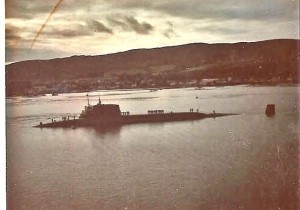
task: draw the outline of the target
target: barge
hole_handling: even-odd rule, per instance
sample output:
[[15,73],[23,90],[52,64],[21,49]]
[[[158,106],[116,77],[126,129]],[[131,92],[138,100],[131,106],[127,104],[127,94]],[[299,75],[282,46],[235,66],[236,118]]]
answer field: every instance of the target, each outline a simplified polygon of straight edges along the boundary
[[126,124],[148,123],[161,122],[182,121],[197,120],[207,118],[212,118],[226,116],[236,114],[220,113],[215,113],[215,111],[212,113],[202,113],[197,110],[190,109],[190,112],[173,112],[165,113],[164,110],[152,110],[148,111],[148,114],[131,114],[128,112],[121,112],[119,105],[115,104],[102,104],[100,98],[98,104],[91,106],[88,99],[88,104],[77,119],[75,116],[71,117],[62,117],[62,120],[58,121],[52,119],[52,121],[48,123],[40,123],[33,127],[46,128],[71,127],[73,128],[77,127],[92,126],[114,126]]

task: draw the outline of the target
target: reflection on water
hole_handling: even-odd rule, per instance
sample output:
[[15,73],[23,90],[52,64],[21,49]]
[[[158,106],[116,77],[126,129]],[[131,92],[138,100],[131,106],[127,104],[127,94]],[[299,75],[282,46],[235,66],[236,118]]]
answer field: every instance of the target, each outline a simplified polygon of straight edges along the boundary
[[[298,182],[298,136],[299,132],[298,115],[298,87],[256,87],[239,86],[235,87],[213,88],[209,90],[175,89],[152,91],[147,90],[127,91],[104,91],[91,93],[91,103],[96,105],[99,92],[104,103],[119,103],[121,110],[133,113],[144,113],[152,109],[162,109],[172,111],[187,111],[192,108],[207,112],[213,111],[243,113],[242,115],[193,121],[127,125],[116,127],[41,129],[31,127],[41,121],[46,121],[52,118],[79,113],[86,104],[86,93],[62,94],[54,97],[50,96],[29,99],[15,98],[7,100],[7,127],[8,201],[9,209],[240,209],[296,209]],[[267,103],[276,103],[276,115],[270,119],[265,116],[264,110]]]

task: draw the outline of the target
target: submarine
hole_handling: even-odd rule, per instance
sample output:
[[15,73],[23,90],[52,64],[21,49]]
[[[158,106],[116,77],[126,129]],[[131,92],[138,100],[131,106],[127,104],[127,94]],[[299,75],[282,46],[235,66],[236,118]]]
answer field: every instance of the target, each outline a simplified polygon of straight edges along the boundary
[[70,128],[93,126],[118,126],[126,124],[149,123],[161,122],[182,121],[198,120],[208,118],[213,118],[227,116],[237,114],[221,113],[216,113],[214,110],[213,113],[203,113],[190,109],[190,112],[173,112],[165,113],[164,110],[149,110],[147,114],[130,114],[130,112],[121,112],[120,108],[118,104],[102,104],[99,96],[99,102],[95,105],[90,105],[88,100],[88,104],[77,119],[74,115],[72,119],[72,117],[62,117],[62,120],[57,121],[52,119],[52,122],[44,123],[41,122],[33,127],[46,128],[60,128],[72,127]]

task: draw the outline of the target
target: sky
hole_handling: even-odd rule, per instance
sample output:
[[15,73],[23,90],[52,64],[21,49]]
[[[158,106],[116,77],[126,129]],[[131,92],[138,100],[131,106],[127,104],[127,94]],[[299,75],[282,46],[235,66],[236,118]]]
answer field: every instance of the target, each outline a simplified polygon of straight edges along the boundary
[[201,42],[206,43],[228,43],[261,41],[261,40],[290,38],[299,40],[299,0],[293,0],[173,0],[68,0],[5,0],[5,62],[9,63],[23,60],[44,59],[77,55],[99,55],[141,48],[151,48]]

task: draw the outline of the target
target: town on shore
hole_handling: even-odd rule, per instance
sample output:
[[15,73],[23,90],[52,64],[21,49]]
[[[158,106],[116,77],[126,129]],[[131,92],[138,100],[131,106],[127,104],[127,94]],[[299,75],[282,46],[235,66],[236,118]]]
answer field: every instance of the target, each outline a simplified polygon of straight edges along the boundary
[[59,82],[51,81],[37,82],[33,84],[28,82],[17,81],[10,85],[10,89],[7,89],[6,97],[19,96],[26,96],[30,97],[39,96],[47,94],[52,94],[54,95],[62,93],[81,92],[85,92],[99,90],[126,89],[150,89],[173,88],[180,88],[193,87],[200,88],[204,87],[221,86],[244,85],[242,84],[251,85],[263,85],[267,86],[272,85],[281,85],[279,84],[290,85],[297,84],[297,82],[290,77],[285,78],[275,77],[266,80],[263,78],[259,79],[251,77],[249,78],[234,78],[230,77],[224,78],[205,78],[201,79],[187,78],[171,78],[166,74],[161,73],[157,74],[149,74],[145,76],[140,74],[130,75],[125,74],[99,78],[80,79],[72,80],[63,80]]

